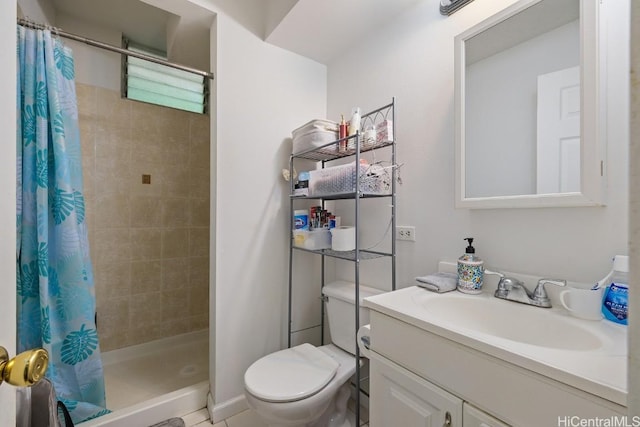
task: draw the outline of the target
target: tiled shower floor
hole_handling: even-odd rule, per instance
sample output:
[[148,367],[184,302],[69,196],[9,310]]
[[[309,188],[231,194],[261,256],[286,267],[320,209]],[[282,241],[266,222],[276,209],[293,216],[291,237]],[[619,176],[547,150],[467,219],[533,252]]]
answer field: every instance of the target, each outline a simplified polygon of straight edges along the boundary
[[208,381],[208,331],[197,332],[103,353],[103,360],[107,401],[107,406],[110,410],[115,411],[152,398],[204,381]]

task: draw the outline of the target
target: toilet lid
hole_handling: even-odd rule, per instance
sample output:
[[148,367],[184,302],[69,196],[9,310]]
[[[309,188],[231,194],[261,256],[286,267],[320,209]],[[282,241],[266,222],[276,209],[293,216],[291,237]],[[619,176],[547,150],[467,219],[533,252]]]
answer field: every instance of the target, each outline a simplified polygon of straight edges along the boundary
[[253,395],[263,400],[275,402],[283,402],[299,400],[316,393],[329,383],[336,373],[339,366],[338,362],[322,351],[311,345],[306,343],[298,346],[272,353],[260,359],[252,364],[245,373],[245,387]]

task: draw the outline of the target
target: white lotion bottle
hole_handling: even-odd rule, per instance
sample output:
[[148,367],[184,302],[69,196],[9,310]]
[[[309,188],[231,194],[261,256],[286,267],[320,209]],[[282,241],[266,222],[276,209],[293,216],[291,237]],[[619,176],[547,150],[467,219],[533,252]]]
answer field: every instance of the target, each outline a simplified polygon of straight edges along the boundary
[[358,132],[360,131],[361,122],[360,109],[359,107],[355,107],[352,111],[351,122],[350,120],[349,127],[349,136],[353,136],[354,135]]

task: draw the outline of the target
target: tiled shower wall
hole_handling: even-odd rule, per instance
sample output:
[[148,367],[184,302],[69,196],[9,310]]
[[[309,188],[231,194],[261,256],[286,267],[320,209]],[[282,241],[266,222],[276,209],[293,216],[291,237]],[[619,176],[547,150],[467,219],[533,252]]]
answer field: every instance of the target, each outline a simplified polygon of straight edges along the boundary
[[[208,327],[209,247],[209,222],[210,132],[208,115],[200,115],[123,99],[118,92],[77,83],[77,91],[82,147],[83,169],[90,243],[96,289],[98,329],[102,350],[106,351],[201,329]],[[142,175],[151,175],[150,184],[142,184]]]

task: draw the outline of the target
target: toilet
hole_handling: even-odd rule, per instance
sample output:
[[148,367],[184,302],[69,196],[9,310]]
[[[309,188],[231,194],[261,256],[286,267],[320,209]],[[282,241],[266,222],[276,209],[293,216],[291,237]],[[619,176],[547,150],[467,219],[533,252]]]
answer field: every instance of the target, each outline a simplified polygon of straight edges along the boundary
[[[347,404],[351,394],[350,377],[355,374],[356,366],[355,289],[353,283],[339,281],[323,286],[322,293],[326,297],[325,301],[332,343],[319,348],[307,343],[273,353],[263,357],[252,364],[247,370],[244,377],[245,394],[248,404],[262,419],[269,427],[353,427],[347,417]],[[360,285],[359,290],[360,299],[381,293],[382,291]],[[361,326],[370,322],[368,310],[361,307],[359,318]]]

